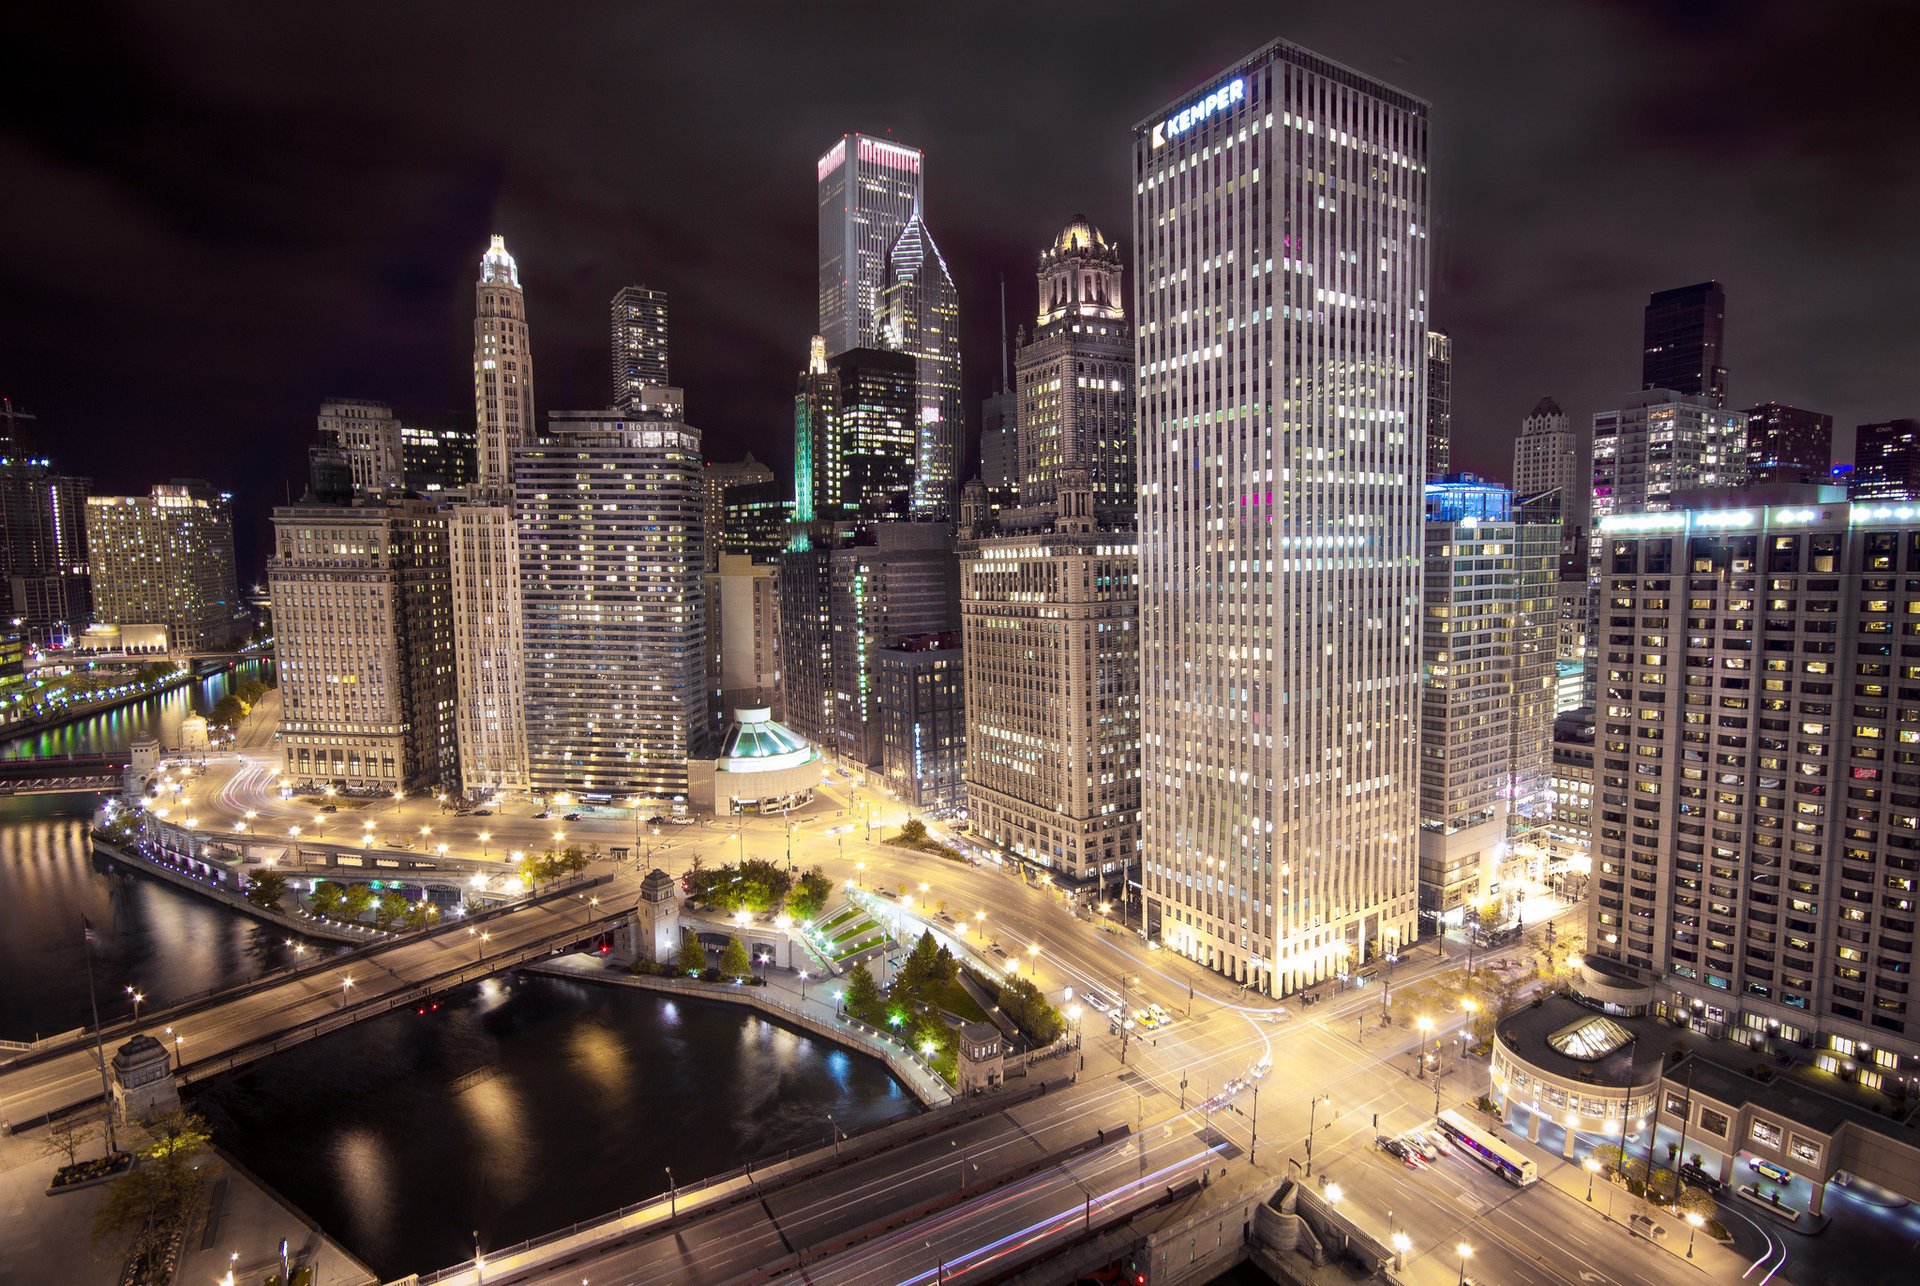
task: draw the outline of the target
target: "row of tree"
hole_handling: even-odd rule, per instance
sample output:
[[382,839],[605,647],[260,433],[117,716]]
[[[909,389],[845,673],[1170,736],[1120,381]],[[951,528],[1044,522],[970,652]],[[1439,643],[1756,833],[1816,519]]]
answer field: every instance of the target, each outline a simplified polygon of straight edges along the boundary
[[[384,930],[398,927],[409,930],[425,928],[438,920],[437,909],[424,898],[408,898],[398,890],[375,891],[369,884],[329,881],[318,881],[308,899],[315,913],[334,918],[357,922],[371,912],[375,927]],[[266,878],[279,878],[270,874],[254,881],[256,889]]]
[[[713,977],[723,980],[743,980],[753,977],[753,964],[748,950],[738,938],[730,937],[722,951],[718,968],[711,973]],[[688,977],[699,978],[709,975],[706,949],[696,933],[686,933],[683,938],[676,962],[679,971]]]
[[215,727],[229,729],[236,727],[251,713],[253,707],[272,689],[269,685],[252,676],[244,676],[232,688],[214,707],[208,716],[209,724]]
[[820,915],[834,886],[818,866],[797,878],[780,863],[756,858],[706,869],[697,856],[684,880],[688,897],[718,911],[769,914],[783,909],[797,920],[810,920]]

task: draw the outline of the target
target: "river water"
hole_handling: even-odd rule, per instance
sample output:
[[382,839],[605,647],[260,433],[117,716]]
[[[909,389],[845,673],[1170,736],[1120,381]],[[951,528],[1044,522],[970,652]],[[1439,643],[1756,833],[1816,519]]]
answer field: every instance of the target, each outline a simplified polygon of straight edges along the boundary
[[853,1131],[919,1108],[881,1063],[725,1004],[522,973],[456,990],[426,1016],[410,1009],[362,1024],[212,1081],[193,1098],[223,1146],[387,1279],[472,1259],[475,1229],[483,1249],[498,1248],[667,1191],[667,1165],[683,1186],[738,1165],[829,1142],[828,1112],[838,1127]]
[[[520,974],[457,990],[426,1016],[405,1010],[310,1043],[206,1084],[193,1101],[213,1121],[218,1142],[387,1278],[471,1258],[473,1229],[488,1248],[509,1244],[665,1191],[667,1165],[683,1184],[785,1151],[827,1142],[827,1115],[849,1132],[919,1108],[883,1064],[727,1005]],[[92,856],[88,836],[90,795],[0,799],[0,1039],[25,1041],[90,1025],[82,916],[96,928],[93,967],[102,1020],[116,1022],[131,1014],[130,985],[153,1008],[285,967],[291,950],[281,932],[171,885]],[[180,719],[210,709],[228,689],[224,674],[76,724],[0,746],[0,756],[119,751],[140,731],[177,744]]]

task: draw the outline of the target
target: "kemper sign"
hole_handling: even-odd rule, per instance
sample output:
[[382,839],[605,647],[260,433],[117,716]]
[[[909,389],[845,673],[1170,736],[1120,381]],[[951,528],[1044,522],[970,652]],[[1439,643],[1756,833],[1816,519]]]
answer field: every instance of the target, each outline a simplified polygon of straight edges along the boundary
[[1152,135],[1153,147],[1164,146],[1170,138],[1180,135],[1214,115],[1245,99],[1244,79],[1237,78],[1218,88],[1153,128]]

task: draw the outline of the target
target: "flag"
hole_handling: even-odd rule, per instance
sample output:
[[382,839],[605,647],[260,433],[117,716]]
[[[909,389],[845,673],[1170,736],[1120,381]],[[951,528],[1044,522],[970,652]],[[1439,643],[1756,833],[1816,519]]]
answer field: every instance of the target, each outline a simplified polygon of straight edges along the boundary
[[84,939],[86,944],[90,946],[97,944],[97,936],[89,918],[83,914],[82,919]]

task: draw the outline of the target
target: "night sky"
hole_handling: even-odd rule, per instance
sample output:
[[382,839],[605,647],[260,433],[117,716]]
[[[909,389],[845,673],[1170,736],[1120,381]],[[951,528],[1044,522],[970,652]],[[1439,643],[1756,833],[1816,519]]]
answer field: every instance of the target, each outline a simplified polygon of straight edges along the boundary
[[1732,404],[1775,398],[1834,413],[1838,426],[1920,412],[1920,162],[1906,5],[1821,3],[1121,3],[437,4],[371,5],[14,5],[0,24],[8,65],[0,89],[0,392],[39,416],[39,446],[107,492],[196,475],[238,493],[242,577],[259,573],[269,509],[302,475],[318,402],[332,394],[470,412],[472,281],[489,232],[505,232],[528,291],[539,411],[602,406],[608,397],[606,302],[625,283],[666,289],[673,300],[672,370],[713,459],[751,451],[784,472],[791,459],[791,397],[816,315],[814,158],[844,131],[888,134],[927,151],[928,220],[961,289],[969,409],[998,382],[996,281],[1005,274],[1012,326],[1031,314],[1035,255],[1069,217],[1083,212],[1130,249],[1130,126],[1159,105],[1274,37],[1285,37],[1432,102],[1436,322],[1455,336],[1455,462],[1505,478],[1518,420],[1548,392],[1578,421],[1638,388],[1640,309],[1649,291],[1716,276],[1726,284]]

